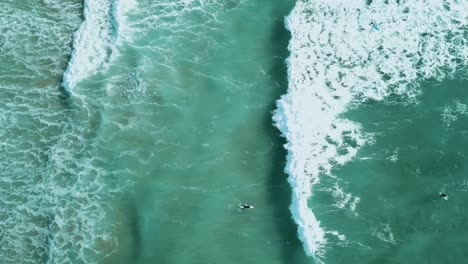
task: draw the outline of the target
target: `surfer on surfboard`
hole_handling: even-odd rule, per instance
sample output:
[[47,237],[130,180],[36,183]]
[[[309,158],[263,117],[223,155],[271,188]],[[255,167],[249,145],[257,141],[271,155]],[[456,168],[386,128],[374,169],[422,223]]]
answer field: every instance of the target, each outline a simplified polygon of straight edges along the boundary
[[246,203],[242,203],[244,204],[240,204],[239,207],[241,209],[252,209],[255,207],[252,205],[250,205]]
[[445,200],[448,200],[448,195],[444,193],[440,193],[440,197]]

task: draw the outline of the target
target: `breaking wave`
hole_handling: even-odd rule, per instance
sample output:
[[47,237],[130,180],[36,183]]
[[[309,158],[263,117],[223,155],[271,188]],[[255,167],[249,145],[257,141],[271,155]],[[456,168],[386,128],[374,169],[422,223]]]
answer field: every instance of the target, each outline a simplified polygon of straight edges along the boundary
[[399,95],[412,101],[421,91],[419,85],[422,81],[430,79],[439,80],[455,77],[468,64],[468,5],[457,1],[352,1],[299,0],[286,20],[286,24],[292,36],[289,46],[290,56],[287,61],[289,82],[288,92],[278,100],[273,119],[287,141],[285,147],[288,151],[286,170],[289,176],[288,180],[293,189],[291,209],[293,218],[298,226],[298,234],[307,254],[315,257],[318,262],[323,262],[327,243],[326,234],[337,232],[324,230],[308,205],[308,200],[313,194],[313,186],[320,181],[320,175],[332,175],[332,168],[344,164],[355,156],[360,147],[370,140],[372,136],[362,132],[359,124],[340,117],[351,106],[370,100],[383,100],[390,95]]
[[64,74],[62,86],[68,91],[71,92],[74,86],[80,81],[89,77],[95,73],[108,62],[114,58],[117,51],[116,47],[119,45],[122,36],[125,37],[125,14],[131,9],[135,7],[136,3],[132,0],[85,0],[83,12],[84,20],[74,35],[73,46],[73,51],[67,68]]

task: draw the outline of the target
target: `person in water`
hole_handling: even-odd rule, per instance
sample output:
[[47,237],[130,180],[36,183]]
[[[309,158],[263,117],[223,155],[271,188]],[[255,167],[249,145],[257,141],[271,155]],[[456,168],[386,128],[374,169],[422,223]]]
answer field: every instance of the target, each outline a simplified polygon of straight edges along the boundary
[[439,195],[440,193],[440,198],[446,200],[448,200],[448,195],[444,193],[440,192]]
[[249,204],[244,203],[239,205],[240,209],[252,209],[255,207],[253,205],[249,205]]

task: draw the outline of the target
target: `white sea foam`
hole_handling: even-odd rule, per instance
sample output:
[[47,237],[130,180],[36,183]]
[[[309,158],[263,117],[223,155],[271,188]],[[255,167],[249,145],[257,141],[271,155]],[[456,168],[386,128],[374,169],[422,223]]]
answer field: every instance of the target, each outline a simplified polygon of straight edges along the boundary
[[131,30],[128,26],[127,15],[130,11],[137,8],[137,2],[134,0],[115,0],[112,5],[113,22],[116,34],[116,41],[118,45],[122,40],[129,41],[129,35],[128,35]]
[[464,104],[459,101],[456,101],[444,107],[442,111],[442,120],[445,126],[448,127],[453,123],[458,120],[459,116],[466,116],[468,113],[468,105]]
[[84,19],[82,23],[74,35],[73,50],[71,58],[63,77],[63,87],[70,92],[77,83],[98,72],[103,66],[114,58],[117,52],[117,48],[123,38],[125,38],[127,31],[125,25],[126,19],[125,15],[128,11],[136,6],[135,0],[85,0],[83,13]]
[[1,85],[0,91],[3,99],[0,105],[2,112],[0,122],[8,122],[8,125],[1,127],[0,153],[2,157],[0,161],[0,249],[1,263],[94,263],[98,257],[104,255],[109,248],[115,248],[115,240],[108,236],[103,224],[109,202],[115,189],[108,187],[105,180],[109,172],[98,165],[99,158],[89,137],[93,128],[86,125],[86,121],[82,122],[74,119],[76,113],[71,114],[69,109],[63,109],[63,105],[56,103],[59,93],[56,86],[43,89]]
[[41,4],[27,6],[27,3],[23,3],[16,1],[5,0],[0,2],[0,60],[2,63],[0,66],[0,77],[3,82],[13,79],[15,82],[19,79],[25,80],[38,79],[40,78],[45,81],[39,82],[40,87],[46,86],[47,80],[58,78],[63,74],[63,62],[66,56],[70,51],[69,43],[70,41],[70,31],[78,25],[80,21],[79,15],[80,5],[67,0],[51,3],[48,0]]
[[468,4],[457,1],[383,1],[374,1],[369,5],[362,1],[299,0],[285,22],[292,36],[289,46],[290,54],[288,61],[289,92],[279,100],[273,119],[287,141],[285,146],[288,151],[287,164],[285,170],[289,175],[288,179],[293,189],[291,211],[298,228],[298,233],[307,254],[314,256],[319,262],[323,261],[326,245],[325,231],[308,206],[308,199],[313,195],[313,186],[319,182],[321,174],[330,174],[333,166],[344,164],[356,155],[359,148],[365,144],[368,136],[362,132],[359,124],[339,117],[350,106],[366,100],[382,100],[392,93],[413,99],[420,91],[418,85],[422,80],[450,78],[468,64],[467,25]]
[[399,150],[398,146],[393,152],[391,156],[387,159],[390,160],[392,162],[397,162],[399,160],[398,156]]
[[334,207],[340,209],[345,209],[356,215],[358,214],[356,212],[355,214],[356,207],[360,200],[360,198],[358,197],[353,197],[353,195],[344,191],[343,188],[338,185],[338,183],[336,183],[333,187],[328,190],[332,195],[335,200]]

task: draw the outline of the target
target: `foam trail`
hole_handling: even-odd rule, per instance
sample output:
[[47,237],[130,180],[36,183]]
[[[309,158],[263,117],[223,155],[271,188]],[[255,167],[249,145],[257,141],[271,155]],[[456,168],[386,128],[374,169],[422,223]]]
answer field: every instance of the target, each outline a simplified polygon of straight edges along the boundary
[[124,35],[125,25],[125,13],[136,6],[135,0],[85,0],[83,13],[84,15],[84,20],[74,35],[72,55],[67,68],[64,74],[62,85],[69,93],[78,82],[96,73],[116,52],[116,47],[121,41],[121,35]]
[[112,5],[112,13],[114,30],[116,33],[116,41],[119,45],[123,38],[124,40],[128,40],[127,33],[131,30],[127,28],[128,23],[126,14],[137,7],[137,2],[134,0],[115,0]]
[[372,137],[361,132],[360,125],[340,117],[350,106],[369,100],[383,100],[389,95],[396,94],[413,100],[421,91],[419,84],[422,80],[433,79],[439,80],[455,77],[468,63],[467,29],[468,5],[455,1],[372,1],[371,5],[357,1],[299,0],[286,21],[286,25],[292,36],[288,49],[291,54],[288,60],[288,93],[277,100],[277,109],[273,117],[275,123],[287,140],[285,147],[288,151],[286,170],[289,176],[288,180],[293,188],[291,210],[293,218],[298,226],[298,234],[308,255],[314,256],[319,263],[323,262],[327,242],[326,235],[337,231],[325,231],[308,206],[308,200],[313,194],[313,186],[319,182],[319,175],[330,175],[333,167],[345,163],[355,156],[357,151]]

